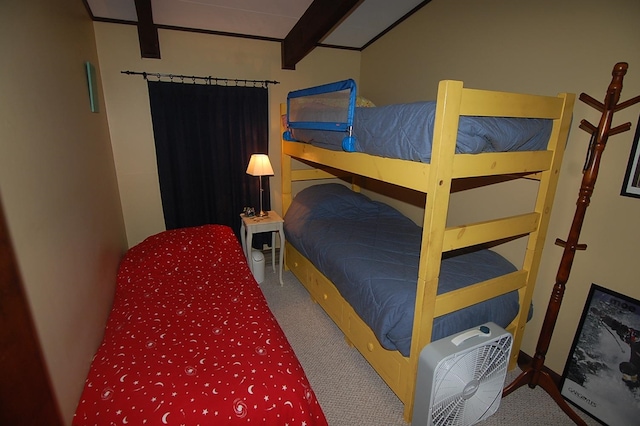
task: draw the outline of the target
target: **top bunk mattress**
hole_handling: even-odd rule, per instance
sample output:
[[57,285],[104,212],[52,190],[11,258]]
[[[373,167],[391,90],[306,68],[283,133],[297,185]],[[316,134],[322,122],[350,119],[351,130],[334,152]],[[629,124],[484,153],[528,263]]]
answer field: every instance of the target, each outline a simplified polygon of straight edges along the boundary
[[[333,283],[341,294],[376,335],[382,346],[409,356],[415,305],[422,230],[416,224],[388,205],[374,201],[339,184],[323,184],[306,188],[295,197],[285,216],[284,227],[287,240]],[[442,260],[438,291],[441,294],[515,271],[516,267],[492,250],[480,250],[456,255],[450,253]],[[433,322],[432,340],[436,340],[490,321],[506,328],[519,312],[519,295],[515,291],[437,318]]]
[[[360,152],[381,156],[430,163],[436,107],[436,101],[417,102],[376,107],[356,107],[355,83],[350,81],[348,88],[337,83],[291,92],[288,99],[287,123],[289,131],[285,134],[285,139],[309,143],[326,149]],[[485,152],[532,151],[546,149],[551,132],[552,120],[521,118],[460,116],[456,152],[474,154]],[[326,93],[325,91],[333,90],[335,86],[342,90]]]

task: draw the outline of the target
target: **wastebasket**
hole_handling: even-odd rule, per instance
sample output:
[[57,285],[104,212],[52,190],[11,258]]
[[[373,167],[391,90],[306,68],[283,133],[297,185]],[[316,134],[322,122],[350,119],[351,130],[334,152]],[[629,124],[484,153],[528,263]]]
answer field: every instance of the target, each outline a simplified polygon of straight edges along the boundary
[[264,281],[265,267],[265,260],[264,255],[261,250],[253,249],[252,248],[251,257],[253,274],[255,279],[258,283],[262,283]]

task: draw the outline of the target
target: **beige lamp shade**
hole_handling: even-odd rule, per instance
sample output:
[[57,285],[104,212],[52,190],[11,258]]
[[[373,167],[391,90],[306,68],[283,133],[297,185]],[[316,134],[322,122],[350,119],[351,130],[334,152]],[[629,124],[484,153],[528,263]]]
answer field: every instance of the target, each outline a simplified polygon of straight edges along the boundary
[[266,154],[252,154],[246,172],[247,174],[255,176],[265,176],[274,174],[269,158]]
[[246,172],[247,174],[259,177],[260,199],[260,211],[258,216],[263,217],[269,214],[263,210],[263,199],[262,176],[266,176],[274,174],[269,158],[266,154],[252,154]]

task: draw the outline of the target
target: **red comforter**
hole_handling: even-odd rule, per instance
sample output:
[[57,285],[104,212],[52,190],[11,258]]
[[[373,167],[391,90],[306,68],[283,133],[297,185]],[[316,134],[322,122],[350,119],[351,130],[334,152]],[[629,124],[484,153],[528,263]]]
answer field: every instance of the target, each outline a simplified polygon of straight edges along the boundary
[[301,366],[285,336],[267,305],[265,298],[251,274],[238,241],[230,228],[217,225],[166,231],[147,239],[127,252],[119,267],[114,304],[105,331],[104,339],[95,356],[72,425],[222,425],[243,423],[277,425],[327,425],[326,420]]

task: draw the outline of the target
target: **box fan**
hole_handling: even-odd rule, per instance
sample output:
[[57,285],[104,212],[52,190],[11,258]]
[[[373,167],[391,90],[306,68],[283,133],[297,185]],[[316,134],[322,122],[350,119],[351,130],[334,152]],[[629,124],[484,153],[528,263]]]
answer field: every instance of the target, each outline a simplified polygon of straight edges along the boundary
[[494,323],[489,322],[476,328],[468,330],[428,344],[420,353],[413,414],[412,426],[465,426],[475,424],[487,418],[496,412],[500,403],[513,341],[512,335]]

